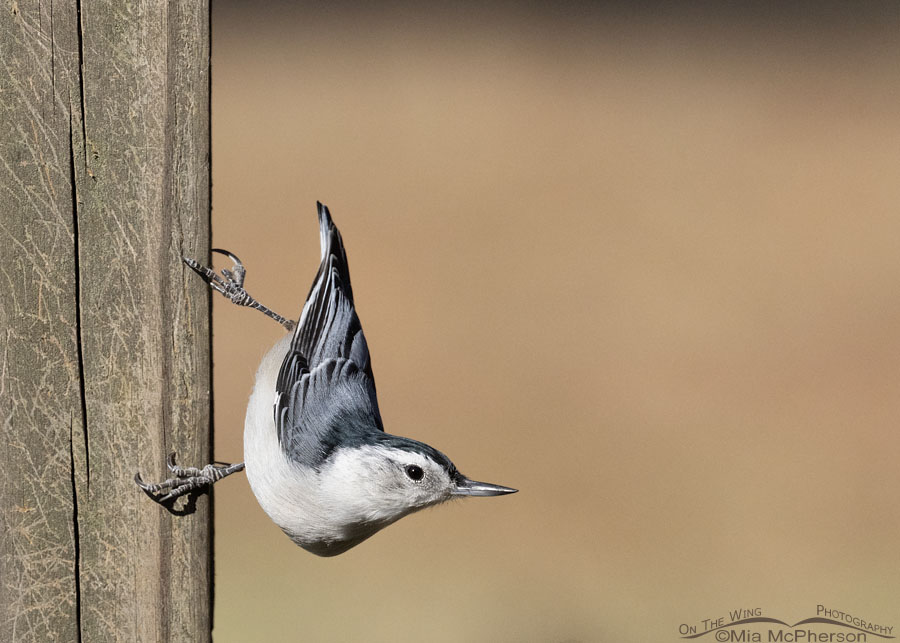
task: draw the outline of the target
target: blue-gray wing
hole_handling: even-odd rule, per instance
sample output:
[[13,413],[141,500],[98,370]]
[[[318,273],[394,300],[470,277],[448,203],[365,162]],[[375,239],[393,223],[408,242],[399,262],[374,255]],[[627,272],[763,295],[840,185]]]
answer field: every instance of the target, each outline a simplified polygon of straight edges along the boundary
[[367,441],[366,436],[382,430],[372,381],[353,361],[339,358],[325,360],[310,372],[304,373],[288,392],[281,397],[283,404],[276,404],[277,420],[281,448],[292,461],[314,468],[325,462],[337,446],[352,447]]
[[368,347],[354,306],[346,254],[339,231],[332,221],[328,208],[318,203],[321,243],[321,262],[276,382],[275,421],[282,449],[292,460],[311,466],[321,463],[329,455],[337,440],[352,441],[352,435],[383,429],[377,401]]

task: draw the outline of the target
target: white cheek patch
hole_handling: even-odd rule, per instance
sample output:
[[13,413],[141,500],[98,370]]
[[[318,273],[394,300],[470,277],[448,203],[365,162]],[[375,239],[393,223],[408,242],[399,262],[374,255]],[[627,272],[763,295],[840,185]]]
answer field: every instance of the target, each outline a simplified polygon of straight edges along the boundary
[[[330,467],[321,473],[323,487],[335,501],[355,506],[360,513],[373,514],[382,518],[401,516],[446,499],[446,475],[435,463],[418,453],[378,446],[365,446],[337,452]],[[410,465],[419,466],[426,473],[422,481],[414,481],[407,476],[406,467]]]

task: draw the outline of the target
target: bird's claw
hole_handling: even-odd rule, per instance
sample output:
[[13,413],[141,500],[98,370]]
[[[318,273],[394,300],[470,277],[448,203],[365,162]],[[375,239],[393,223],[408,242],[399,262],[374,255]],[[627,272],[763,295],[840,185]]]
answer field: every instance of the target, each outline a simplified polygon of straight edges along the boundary
[[221,271],[227,280],[231,281],[239,287],[243,287],[244,280],[246,275],[246,269],[238,257],[232,253],[223,249],[214,248],[210,251],[227,256],[232,261],[233,265],[231,270],[223,269]]
[[253,299],[246,291],[243,286],[246,275],[246,270],[239,258],[229,251],[215,248],[211,251],[227,256],[233,263],[231,270],[221,269],[221,276],[212,269],[203,265],[188,257],[183,257],[184,263],[204,279],[212,288],[238,305],[249,306],[255,303]]
[[[211,463],[202,468],[177,466],[175,459],[176,455],[174,451],[166,458],[167,468],[174,476],[159,483],[145,483],[139,473],[135,474],[134,482],[157,502],[163,504],[171,501],[194,490],[211,485],[221,479],[231,474],[244,469],[244,463],[233,464],[219,463]],[[163,492],[168,492],[163,495],[157,495]]]

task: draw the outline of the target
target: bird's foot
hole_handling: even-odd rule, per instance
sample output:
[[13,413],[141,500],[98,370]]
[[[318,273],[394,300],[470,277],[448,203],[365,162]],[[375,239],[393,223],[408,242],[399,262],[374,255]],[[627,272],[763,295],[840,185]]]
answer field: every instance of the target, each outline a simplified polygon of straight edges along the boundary
[[283,326],[289,331],[294,330],[295,322],[279,315],[259,302],[247,293],[243,286],[246,275],[246,270],[239,258],[234,254],[222,249],[212,249],[212,251],[227,256],[233,263],[232,270],[222,269],[221,276],[212,269],[203,265],[188,257],[183,257],[184,263],[199,275],[215,290],[230,300],[234,304],[253,308],[258,310]]
[[175,462],[175,453],[173,452],[167,457],[167,466],[173,476],[159,483],[144,483],[139,473],[135,473],[135,483],[157,502],[163,504],[202,487],[210,486],[222,478],[244,469],[244,463],[228,464],[211,463],[202,468],[177,466]]

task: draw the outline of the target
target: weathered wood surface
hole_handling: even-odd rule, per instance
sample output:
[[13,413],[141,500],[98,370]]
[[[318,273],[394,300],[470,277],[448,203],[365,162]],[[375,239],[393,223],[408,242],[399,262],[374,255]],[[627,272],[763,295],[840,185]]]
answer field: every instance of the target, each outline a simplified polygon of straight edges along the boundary
[[208,257],[209,240],[209,2],[4,0],[0,6],[0,469],[0,641],[209,641],[211,618],[211,528],[208,498],[200,496],[193,514],[175,517],[148,499],[132,482],[137,469],[149,480],[163,476],[165,454],[177,448],[180,463],[202,465],[210,460],[210,314],[208,288],[182,265],[179,256]]

